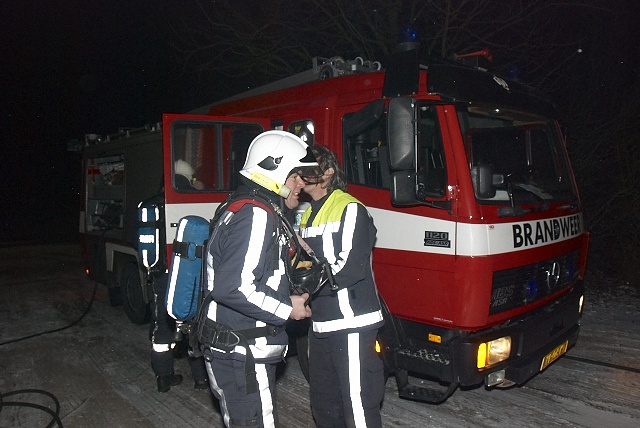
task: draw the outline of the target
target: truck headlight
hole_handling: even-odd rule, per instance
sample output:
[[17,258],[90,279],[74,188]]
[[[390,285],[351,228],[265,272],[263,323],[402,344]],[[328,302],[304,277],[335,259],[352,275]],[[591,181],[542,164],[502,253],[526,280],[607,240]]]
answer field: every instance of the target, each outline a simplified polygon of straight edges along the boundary
[[511,349],[511,340],[510,336],[506,336],[492,341],[481,343],[479,346],[477,356],[477,368],[481,369],[482,368],[488,367],[505,360],[509,357]]

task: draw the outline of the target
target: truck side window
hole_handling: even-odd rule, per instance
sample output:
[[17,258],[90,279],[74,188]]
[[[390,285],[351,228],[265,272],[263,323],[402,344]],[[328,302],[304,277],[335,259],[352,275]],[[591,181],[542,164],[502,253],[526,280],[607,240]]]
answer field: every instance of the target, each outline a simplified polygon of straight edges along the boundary
[[236,189],[238,185],[238,174],[243,165],[249,145],[254,138],[264,130],[261,126],[251,123],[221,122],[199,122],[175,121],[172,128],[172,146],[173,186],[177,191],[187,193],[207,191],[231,191]]
[[343,166],[348,182],[373,187],[389,189],[390,185],[390,175],[388,155],[388,148],[386,140],[386,116],[383,112],[384,104],[374,101],[356,112],[345,115],[343,121]]
[[434,106],[421,106],[419,110],[418,126],[417,171],[418,197],[422,199],[429,197],[441,198],[445,196],[447,187],[447,175],[446,162],[441,134],[438,124],[437,112]]
[[87,198],[86,227],[88,232],[95,231],[121,231],[123,226],[123,208],[125,193],[125,169],[124,154],[118,155],[93,158],[88,160],[86,166]]

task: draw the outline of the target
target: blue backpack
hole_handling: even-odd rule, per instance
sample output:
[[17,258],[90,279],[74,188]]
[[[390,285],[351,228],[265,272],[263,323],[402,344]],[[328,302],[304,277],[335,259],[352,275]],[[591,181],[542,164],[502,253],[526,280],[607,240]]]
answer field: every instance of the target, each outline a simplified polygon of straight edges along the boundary
[[221,213],[228,211],[235,213],[243,206],[248,203],[260,206],[267,210],[275,219],[275,214],[269,205],[253,198],[243,195],[228,199],[225,203],[221,204],[211,222],[197,216],[189,215],[180,219],[173,245],[173,257],[171,263],[166,303],[168,314],[175,319],[184,323],[194,321],[200,310],[201,306],[209,304],[204,295],[204,286],[201,282],[204,277],[203,259],[206,255],[206,245],[210,235],[216,228]]
[[178,224],[175,239],[173,243],[173,256],[170,269],[166,303],[168,314],[175,319],[182,322],[189,321],[196,316],[201,295],[201,282],[203,263],[202,263],[210,228],[208,221],[201,217],[190,215],[181,218]]

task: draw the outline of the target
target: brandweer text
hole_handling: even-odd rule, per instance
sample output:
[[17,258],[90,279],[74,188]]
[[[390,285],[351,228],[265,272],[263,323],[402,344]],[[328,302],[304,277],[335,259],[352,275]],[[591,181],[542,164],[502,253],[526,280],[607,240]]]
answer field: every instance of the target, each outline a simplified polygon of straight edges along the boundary
[[578,235],[582,232],[582,227],[580,215],[575,215],[559,219],[555,219],[539,221],[532,223],[516,224],[512,226],[513,232],[513,244],[514,248],[527,247],[567,238]]

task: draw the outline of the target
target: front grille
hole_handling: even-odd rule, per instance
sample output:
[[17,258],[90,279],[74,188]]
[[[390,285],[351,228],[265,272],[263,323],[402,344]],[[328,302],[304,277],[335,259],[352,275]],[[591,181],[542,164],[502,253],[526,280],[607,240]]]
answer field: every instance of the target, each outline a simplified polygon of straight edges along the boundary
[[577,279],[579,253],[575,251],[564,255],[521,267],[495,272],[493,277],[492,294],[489,314],[492,315],[529,304],[567,287]]

